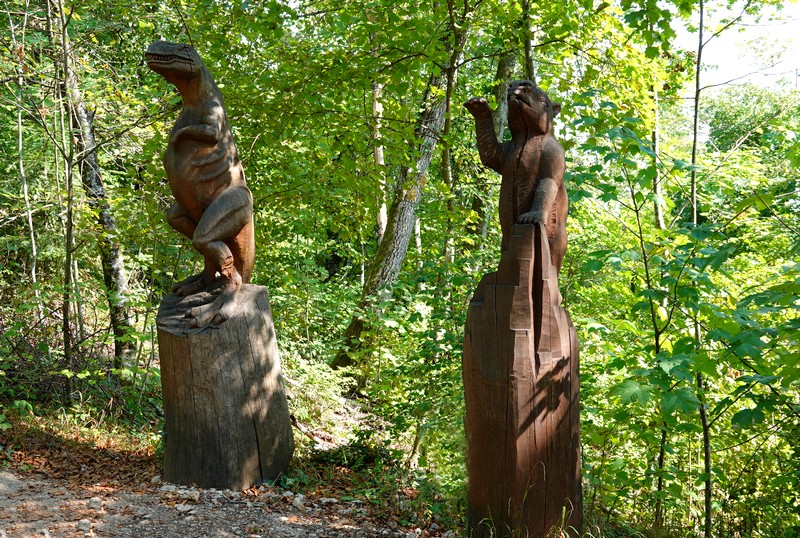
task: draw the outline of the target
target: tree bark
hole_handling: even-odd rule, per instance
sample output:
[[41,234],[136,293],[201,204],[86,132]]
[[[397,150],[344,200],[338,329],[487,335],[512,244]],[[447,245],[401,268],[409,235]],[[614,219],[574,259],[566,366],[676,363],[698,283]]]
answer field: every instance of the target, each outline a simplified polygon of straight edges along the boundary
[[61,83],[62,101],[70,118],[74,130],[77,153],[69,152],[70,159],[66,166],[79,164],[82,184],[90,206],[96,214],[101,231],[98,244],[104,279],[106,299],[109,305],[110,321],[115,343],[114,360],[114,367],[118,369],[123,366],[123,360],[134,348],[133,341],[126,338],[134,331],[127,302],[128,283],[121,246],[117,240],[118,230],[108,199],[98,160],[94,130],[93,116],[87,108],[80,91],[78,79],[73,66],[72,50],[64,20],[62,6],[58,3],[61,43],[63,58],[62,66],[64,79]]
[[[420,202],[435,149],[442,132],[449,103],[439,89],[446,87],[448,71],[457,72],[460,54],[466,39],[466,29],[454,35],[454,42],[450,58],[450,65],[440,74],[432,75],[429,79],[423,101],[424,109],[417,122],[416,135],[418,141],[416,165],[412,168],[403,167],[393,193],[393,199],[388,213],[386,230],[380,242],[374,259],[368,271],[358,307],[359,311],[369,309],[381,290],[389,287],[396,282],[415,228],[416,208]],[[351,353],[358,348],[364,327],[364,319],[359,315],[354,315],[344,334],[344,347],[330,363],[335,368],[350,366],[356,363]]]
[[[444,81],[444,76],[431,76],[425,96],[425,109],[418,123],[416,134],[420,140],[416,165],[414,171],[405,166],[401,171],[401,176],[394,191],[393,200],[389,210],[386,230],[380,243],[373,262],[368,270],[359,305],[359,310],[368,309],[380,290],[393,284],[398,276],[414,231],[416,215],[415,210],[421,199],[423,189],[427,179],[427,174],[444,120],[445,101],[436,93],[435,88],[442,88]],[[345,346],[330,363],[335,368],[350,366],[356,363],[350,353],[357,348],[364,328],[364,320],[360,315],[354,315],[344,334]]]
[[530,18],[531,4],[530,0],[520,0],[522,13],[522,39],[525,58],[524,70],[525,78],[536,84],[536,78],[535,67],[533,57],[533,35],[532,24]]
[[[699,7],[698,42],[696,61],[692,148],[691,153],[691,182],[690,195],[693,227],[698,225],[697,180],[697,153],[699,142],[699,112],[701,92],[700,79],[702,64],[702,57],[705,45],[704,40],[704,0],[700,0]],[[701,372],[697,372],[696,381],[698,392],[700,421],[703,434],[704,475],[704,538],[712,538],[712,508],[713,488],[711,470],[712,464],[711,459],[710,434],[704,393],[705,389],[703,376]],[[698,344],[700,344],[700,323],[694,319],[694,336]]]
[[16,70],[16,80],[17,90],[16,94],[18,149],[18,167],[22,188],[31,245],[31,257],[30,274],[39,317],[43,318],[43,309],[37,284],[37,267],[38,255],[35,231],[32,214],[32,210],[29,193],[27,177],[25,170],[23,155],[24,146],[23,142],[22,101],[24,80],[23,76],[25,55],[24,32],[27,21],[27,4],[23,21],[19,26],[21,30],[21,41],[17,40],[16,31],[10,13],[8,14],[11,33],[12,44],[17,61]]
[[372,130],[373,146],[373,156],[376,174],[378,178],[379,188],[378,210],[376,216],[376,234],[377,242],[380,243],[387,227],[387,217],[386,194],[385,167],[384,149],[382,144],[381,135],[381,130],[383,115],[383,106],[381,102],[383,85],[377,82],[373,81],[372,86],[372,104],[373,126]]
[[653,193],[655,198],[654,205],[655,224],[658,229],[662,230],[666,229],[663,212],[661,176],[658,166],[658,153],[660,149],[660,138],[659,136],[660,122],[658,90],[654,85],[653,90],[654,112],[654,125],[652,134],[653,152],[653,158],[652,158],[655,174],[653,178]]

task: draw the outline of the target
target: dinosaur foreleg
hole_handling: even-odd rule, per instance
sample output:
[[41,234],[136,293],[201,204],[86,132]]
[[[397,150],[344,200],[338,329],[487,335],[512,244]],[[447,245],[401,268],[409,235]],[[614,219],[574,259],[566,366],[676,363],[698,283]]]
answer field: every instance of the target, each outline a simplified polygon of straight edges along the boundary
[[201,327],[211,324],[218,324],[230,318],[236,312],[238,293],[243,279],[236,267],[239,261],[234,258],[234,254],[226,243],[237,235],[252,220],[252,195],[247,187],[239,186],[227,189],[215,199],[213,203],[208,207],[199,221],[193,237],[193,244],[223,280],[222,289],[219,296],[210,304],[190,309],[186,315],[194,318],[192,325]]

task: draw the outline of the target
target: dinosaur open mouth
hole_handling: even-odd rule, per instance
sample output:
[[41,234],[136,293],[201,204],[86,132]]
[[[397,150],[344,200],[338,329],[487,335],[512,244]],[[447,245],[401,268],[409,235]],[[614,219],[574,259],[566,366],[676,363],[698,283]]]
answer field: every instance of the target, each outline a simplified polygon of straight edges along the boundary
[[145,58],[148,63],[154,62],[161,63],[170,63],[176,61],[192,64],[191,59],[179,55],[169,54],[165,55],[153,53],[146,53]]

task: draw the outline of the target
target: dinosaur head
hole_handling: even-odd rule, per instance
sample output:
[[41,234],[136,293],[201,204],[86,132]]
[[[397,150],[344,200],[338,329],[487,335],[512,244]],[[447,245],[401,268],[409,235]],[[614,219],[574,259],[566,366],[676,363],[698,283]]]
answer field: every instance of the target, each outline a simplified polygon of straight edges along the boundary
[[149,68],[180,88],[188,80],[199,76],[203,70],[204,65],[199,55],[194,48],[188,45],[163,41],[158,41],[151,44],[147,49],[145,53],[146,62]]
[[517,130],[521,135],[523,130],[527,136],[545,134],[551,130],[553,118],[557,115],[561,108],[560,103],[552,103],[546,93],[530,81],[524,80],[522,81],[515,81],[510,84],[508,89],[509,127],[513,135]]

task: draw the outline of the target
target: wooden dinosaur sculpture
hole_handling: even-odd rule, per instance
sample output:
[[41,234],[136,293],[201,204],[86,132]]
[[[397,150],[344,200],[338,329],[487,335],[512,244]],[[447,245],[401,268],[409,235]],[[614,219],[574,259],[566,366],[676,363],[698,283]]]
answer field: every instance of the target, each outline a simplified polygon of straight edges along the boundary
[[254,263],[254,239],[252,194],[246,185],[244,173],[226,114],[223,98],[213,79],[195,49],[189,45],[158,41],[148,47],[145,56],[148,67],[176,86],[183,98],[183,108],[172,130],[163,161],[175,203],[166,212],[167,220],[174,229],[190,238],[194,247],[204,256],[204,271],[177,284],[172,290],[179,295],[187,296],[213,287],[218,273],[222,281],[220,293],[211,303],[189,308],[185,314],[193,319],[190,325],[198,327],[218,325],[231,317],[237,311],[239,290],[242,284],[250,281]]
[[545,223],[553,264],[559,272],[567,246],[566,223],[568,200],[564,182],[565,161],[563,149],[553,135],[552,128],[553,119],[561,109],[560,103],[552,103],[546,93],[529,81],[515,81],[510,84],[508,90],[508,125],[513,139],[502,144],[498,142],[493,125],[490,107],[484,98],[472,98],[465,103],[465,107],[475,117],[478,148],[482,164],[502,174],[499,208],[502,237],[502,250],[507,250],[513,225],[517,223]]

